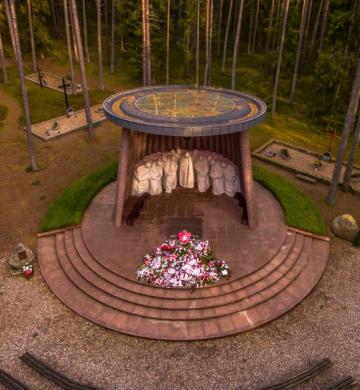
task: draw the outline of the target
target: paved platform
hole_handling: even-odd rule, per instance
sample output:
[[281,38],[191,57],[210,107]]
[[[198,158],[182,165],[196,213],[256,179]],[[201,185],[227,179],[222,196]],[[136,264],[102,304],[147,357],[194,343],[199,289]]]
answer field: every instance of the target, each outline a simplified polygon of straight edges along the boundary
[[[43,88],[47,88],[63,93],[63,88],[59,86],[61,86],[63,82],[63,78],[45,71],[40,71],[41,75]],[[38,72],[36,72],[25,76],[25,79],[32,82],[37,84],[40,86],[39,76]],[[68,95],[71,95],[73,92],[71,86],[71,80],[65,78],[65,84],[70,85],[66,89]],[[75,83],[75,94],[82,93],[82,89],[81,84]]]
[[[84,108],[83,110],[76,111],[70,116],[65,115],[53,118],[49,120],[39,123],[32,125],[31,129],[33,134],[38,137],[45,141],[48,141],[59,137],[74,131],[78,130],[87,126],[87,122]],[[101,123],[102,121],[106,120],[101,103],[90,107],[93,124]]]
[[[225,196],[215,196],[209,193],[200,194],[193,190],[178,189],[172,194],[163,194],[146,202],[134,226],[114,227],[110,218],[114,202],[114,184],[110,184],[94,198],[80,226],[39,236],[38,255],[42,273],[50,288],[65,304],[84,317],[107,328],[135,336],[167,340],[194,340],[221,337],[238,333],[258,327],[290,310],[310,293],[321,276],[327,263],[329,240],[286,227],[280,205],[267,190],[256,183],[255,188],[258,228],[251,230],[241,224],[241,211],[236,200]],[[162,288],[141,283],[136,280],[136,269],[145,253],[153,246],[162,242],[167,236],[168,217],[193,218],[203,218],[203,238],[209,240],[215,254],[229,263],[233,270],[231,279],[196,290]]]
[[[332,178],[333,171],[335,163],[335,160],[325,161],[321,159],[321,155],[315,152],[307,150],[275,140],[271,140],[253,152],[252,155],[259,159],[278,166],[286,168],[298,174],[303,174],[326,183],[330,183]],[[287,149],[291,158],[285,159],[281,157],[281,149]],[[340,183],[342,182],[346,167],[346,163],[343,163],[340,175]],[[322,165],[320,169],[315,169],[313,165],[316,160],[320,160]],[[360,168],[354,165],[353,174],[360,174]],[[275,156],[270,157],[270,153],[275,153]]]

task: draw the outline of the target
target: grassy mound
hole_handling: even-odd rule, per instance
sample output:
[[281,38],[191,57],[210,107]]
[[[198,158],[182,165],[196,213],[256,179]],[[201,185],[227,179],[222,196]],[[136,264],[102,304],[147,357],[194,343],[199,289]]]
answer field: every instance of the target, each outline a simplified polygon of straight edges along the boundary
[[[59,196],[48,210],[41,223],[41,231],[43,232],[62,228],[80,223],[86,209],[95,195],[105,186],[112,181],[116,179],[117,171],[117,163],[114,162],[82,178],[69,187]],[[282,177],[267,170],[261,167],[254,167],[254,179],[270,190],[279,201],[283,208],[288,225],[318,234],[325,234],[325,229],[324,222],[319,212],[313,203],[302,191]]]
[[321,235],[324,235],[326,231],[324,221],[319,211],[310,198],[306,195],[297,187],[288,181],[283,177],[272,172],[262,167],[254,166],[254,179],[271,191],[280,203],[284,211],[286,223],[290,226]]
[[91,201],[98,192],[109,183],[115,180],[117,175],[117,162],[114,162],[85,176],[67,188],[54,202],[47,211],[41,223],[40,230],[42,232],[58,229],[73,225],[79,224],[81,221],[84,213]]

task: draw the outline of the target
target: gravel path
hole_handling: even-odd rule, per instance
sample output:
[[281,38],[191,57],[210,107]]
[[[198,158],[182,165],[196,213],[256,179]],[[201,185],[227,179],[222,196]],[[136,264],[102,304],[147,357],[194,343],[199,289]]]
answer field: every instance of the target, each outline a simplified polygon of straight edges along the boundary
[[360,251],[335,238],[332,242],[329,264],[323,278],[310,296],[290,313],[257,330],[233,337],[205,342],[179,343],[152,341],[122,335],[106,330],[79,317],[66,307],[52,294],[44,283],[38,269],[34,278],[30,282],[18,277],[10,277],[5,270],[5,263],[1,261],[0,293],[1,305],[0,328],[0,359],[2,368],[25,380],[33,389],[52,389],[56,387],[27,368],[17,359],[24,351],[30,351],[71,377],[90,382],[106,389],[216,389],[220,388],[239,389],[254,389],[273,382],[308,365],[312,361],[328,357],[334,362],[334,366],[302,389],[322,389],[324,385],[349,374],[360,377],[360,321],[359,298],[360,273],[353,271],[359,269]]

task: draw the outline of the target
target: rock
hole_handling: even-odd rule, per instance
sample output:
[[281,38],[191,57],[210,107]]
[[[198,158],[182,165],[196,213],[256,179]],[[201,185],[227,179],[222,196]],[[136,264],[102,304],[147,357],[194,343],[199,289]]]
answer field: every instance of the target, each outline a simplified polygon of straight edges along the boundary
[[8,265],[12,268],[17,270],[21,270],[23,266],[27,263],[32,263],[34,260],[34,253],[22,243],[19,243],[11,256],[7,261]]
[[331,225],[331,229],[332,231],[336,236],[341,238],[352,242],[354,239],[359,229],[359,228],[356,221],[353,216],[352,216],[348,214],[344,214],[344,215],[336,217],[333,221]]

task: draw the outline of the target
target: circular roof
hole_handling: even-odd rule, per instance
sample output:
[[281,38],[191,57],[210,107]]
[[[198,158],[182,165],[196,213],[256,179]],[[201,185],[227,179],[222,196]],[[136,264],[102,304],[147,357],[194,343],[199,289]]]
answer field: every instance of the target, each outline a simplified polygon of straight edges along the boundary
[[144,87],[118,93],[106,99],[103,104],[106,117],[111,121],[123,127],[146,133],[171,136],[194,137],[228,134],[242,131],[253,127],[264,120],[266,109],[265,103],[255,97],[231,90],[209,87],[203,87],[197,88],[189,86],[160,86],[158,87]]

